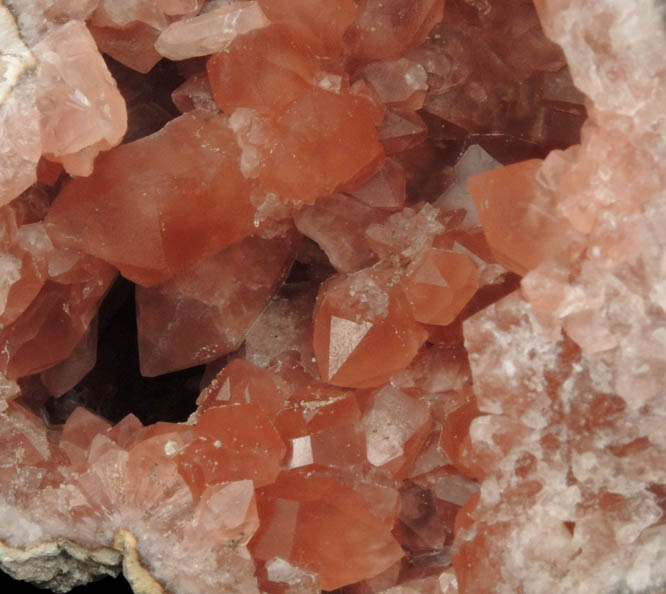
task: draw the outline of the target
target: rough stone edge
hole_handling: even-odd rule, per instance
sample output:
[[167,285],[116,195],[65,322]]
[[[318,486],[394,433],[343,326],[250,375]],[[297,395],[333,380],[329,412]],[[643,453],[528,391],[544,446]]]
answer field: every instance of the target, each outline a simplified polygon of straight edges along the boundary
[[124,530],[120,530],[115,534],[113,545],[115,550],[122,551],[122,567],[124,576],[132,588],[134,594],[169,594],[167,590],[160,584],[141,563],[139,557],[136,539],[131,532]]
[[4,1],[0,0],[0,106],[4,103],[12,89],[19,83],[23,74],[35,67],[37,63],[34,56],[26,44],[22,40],[15,17]]
[[87,583],[106,576],[116,576],[121,572],[122,552],[109,548],[102,548],[95,550],[89,550],[71,541],[62,539],[23,549],[13,548],[0,540],[0,568],[16,579],[27,581],[44,588],[48,588],[56,592],[65,592],[78,585]]
[[122,572],[135,594],[169,594],[167,590],[160,584],[140,562],[136,539],[130,531],[119,530],[114,537],[113,548],[106,547],[90,550],[72,541],[64,539],[39,544],[26,549],[14,548],[0,540],[0,569],[16,579],[33,583],[39,587],[50,589],[55,592],[64,593],[76,586],[88,583],[107,576],[115,577]]

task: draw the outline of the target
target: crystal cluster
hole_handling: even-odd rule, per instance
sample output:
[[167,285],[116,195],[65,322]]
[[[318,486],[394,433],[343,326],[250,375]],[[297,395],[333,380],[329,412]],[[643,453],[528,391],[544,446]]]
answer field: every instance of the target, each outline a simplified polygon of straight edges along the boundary
[[[666,589],[666,192],[666,28],[653,0],[303,0],[5,0],[0,3],[0,553],[0,567],[14,576],[60,592],[121,570],[136,593],[317,594],[323,590],[357,594],[646,594]],[[103,418],[104,381],[84,399],[122,292],[134,292],[136,323],[115,333],[135,332],[141,375],[152,378],[203,365],[196,402],[177,420],[126,414]]]

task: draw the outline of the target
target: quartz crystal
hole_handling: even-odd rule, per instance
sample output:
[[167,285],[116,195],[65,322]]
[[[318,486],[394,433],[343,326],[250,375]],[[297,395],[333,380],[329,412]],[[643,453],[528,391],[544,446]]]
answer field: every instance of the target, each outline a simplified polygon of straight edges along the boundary
[[[9,202],[35,181],[35,170],[41,154],[60,162],[72,175],[90,175],[94,159],[99,152],[111,148],[122,140],[127,125],[125,104],[85,24],[75,19],[63,24],[48,21],[45,32],[39,39],[33,31],[22,39],[11,11],[2,3],[0,9],[3,34],[0,49],[3,82],[0,88],[0,132],[2,139],[0,185],[0,205]],[[36,15],[25,15],[28,25],[36,26],[31,20],[45,17]]]
[[666,31],[662,6],[654,0],[0,0],[0,570],[58,593],[121,571],[135,594],[657,594],[666,591],[666,117]]
[[235,350],[240,346],[247,331],[266,304],[290,264],[292,248],[290,238],[264,239],[256,237],[245,239],[183,271],[161,285],[149,288],[137,287],[137,318],[141,371],[144,376],[154,376],[207,362]]
[[[226,117],[206,112],[190,112],[175,119],[155,134],[124,145],[100,158],[92,176],[72,179],[59,194],[45,221],[50,234],[58,243],[106,259],[139,285],[151,286],[169,278],[177,271],[249,235],[252,229],[253,208],[248,197],[251,190],[245,182],[239,167],[238,149]],[[201,209],[190,208],[192,201]]]
[[254,1],[244,2],[243,1],[225,5],[219,8],[200,15],[174,22],[161,33],[155,42],[155,47],[160,54],[172,60],[181,60],[193,57],[206,55],[223,50],[235,37],[263,27],[271,23],[264,14],[259,4]]

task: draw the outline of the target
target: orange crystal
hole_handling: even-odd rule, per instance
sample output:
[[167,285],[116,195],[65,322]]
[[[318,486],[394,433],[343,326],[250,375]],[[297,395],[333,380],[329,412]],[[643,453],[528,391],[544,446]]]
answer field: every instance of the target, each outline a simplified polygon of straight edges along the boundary
[[261,527],[250,544],[254,557],[263,561],[280,556],[295,565],[319,574],[322,589],[331,590],[365,577],[371,577],[387,568],[402,557],[402,551],[390,532],[391,518],[395,516],[397,499],[388,490],[374,489],[363,495],[339,480],[297,471],[284,472],[275,483],[258,491],[258,504]]
[[331,194],[349,184],[362,182],[382,166],[383,150],[378,141],[375,125],[375,109],[368,100],[344,91],[337,93],[311,86],[304,93],[300,94],[277,115],[271,118],[245,108],[237,109],[230,118],[243,151],[244,171],[248,177],[256,177],[266,189],[287,199],[312,204],[317,198]]
[[[382,385],[396,372],[406,367],[411,361],[427,337],[426,331],[412,318],[409,305],[399,288],[390,286],[390,276],[382,270],[365,269],[351,275],[339,275],[324,283],[320,291],[314,316],[314,352],[322,379],[334,385],[353,387],[370,387]],[[376,353],[383,353],[379,361]]]
[[387,159],[382,169],[365,183],[359,187],[348,192],[352,195],[369,206],[376,208],[393,209],[399,209],[404,205],[406,194],[406,181],[404,168],[397,162],[392,159]]
[[93,25],[89,27],[91,33],[94,38],[98,48],[123,64],[141,73],[148,73],[162,57],[155,49],[154,45],[159,35],[159,30],[147,24],[141,22],[137,22],[121,29],[106,27],[98,27]]
[[275,23],[286,23],[301,35],[312,50],[317,55],[335,56],[341,53],[343,35],[356,15],[358,8],[355,0],[340,0],[316,2],[309,0],[258,0],[269,20]]
[[[57,562],[33,554],[53,546],[67,558],[47,585],[61,589],[117,569],[98,560],[117,557],[136,588],[153,579],[173,593],[315,594],[340,588],[349,594],[456,594],[651,591],[662,587],[666,496],[662,430],[666,373],[664,302],[664,26],[651,2],[599,0],[593,5],[552,0],[446,0],[406,0],[214,0],[28,0],[0,6],[0,25],[12,48],[0,99],[2,209],[0,215],[0,496],[2,568],[41,582]],[[207,363],[162,379],[133,378],[115,359],[136,361],[120,335],[133,316],[132,283],[121,279],[99,308],[119,269],[135,285],[141,373],[147,377]],[[161,53],[164,58],[148,77],[108,61],[128,106],[130,126],[123,145],[113,148],[125,131],[123,104],[88,31],[104,51],[137,71],[149,71]],[[75,385],[94,363],[98,323],[103,355],[92,373]],[[91,410],[123,419],[114,426]],[[135,582],[135,552],[145,573]],[[197,384],[203,388],[191,412]]]
[[537,265],[550,250],[550,246],[543,241],[551,237],[542,209],[532,203],[537,193],[534,180],[535,174],[541,163],[538,159],[519,163],[508,167],[479,174],[470,178],[468,184],[487,239],[499,261],[518,274],[523,274]]
[[[244,173],[250,177],[257,177],[265,188],[286,198],[311,203],[318,197],[330,194],[343,185],[361,176],[366,177],[381,165],[382,154],[374,124],[374,106],[366,99],[349,93],[348,82],[337,74],[321,71],[315,55],[301,37],[285,25],[273,25],[236,38],[226,51],[213,55],[208,62],[207,69],[216,102],[221,109],[231,114],[231,123],[243,149]],[[255,73],[251,79],[245,76],[249,67]],[[321,77],[320,85],[316,84],[316,77]]]
[[266,370],[256,366],[242,359],[235,359],[223,368],[200,394],[197,400],[197,412],[201,413],[208,408],[225,404],[256,404],[272,419],[281,410],[288,395],[287,387],[281,378]]
[[252,480],[257,488],[273,483],[279,473],[286,448],[284,443],[270,421],[261,408],[253,404],[233,405],[212,407],[203,412],[194,429],[194,439],[178,456],[179,469],[197,499],[209,485],[229,481]]
[[414,263],[414,267],[404,284],[406,294],[412,306],[415,319],[426,324],[446,325],[453,321],[478,288],[477,267],[468,255],[432,248],[423,253]]
[[[215,99],[220,108],[230,115],[238,107],[247,108],[270,114],[280,113],[293,101],[305,93],[311,85],[318,67],[315,55],[311,52],[301,37],[285,26],[274,25],[245,34],[234,40],[226,51],[214,55],[207,61],[207,71]],[[253,77],[247,77],[247,70],[253,71]]]
[[[153,135],[119,147],[102,155],[96,163],[95,171],[90,177],[73,179],[66,185],[56,199],[46,221],[50,235],[58,242],[96,256],[116,266],[123,275],[141,285],[149,286],[165,280],[184,267],[237,241],[250,233],[253,209],[249,201],[249,188],[239,169],[239,153],[233,135],[223,116],[197,110],[180,116]],[[197,209],[190,208],[193,201],[198,205]]]
[[0,369],[12,379],[40,372],[66,359],[83,336],[96,313],[100,301],[117,275],[111,267],[95,258],[74,253],[60,252],[50,259],[51,273],[48,280],[16,321],[5,328],[0,329],[0,343],[2,347],[0,357]]

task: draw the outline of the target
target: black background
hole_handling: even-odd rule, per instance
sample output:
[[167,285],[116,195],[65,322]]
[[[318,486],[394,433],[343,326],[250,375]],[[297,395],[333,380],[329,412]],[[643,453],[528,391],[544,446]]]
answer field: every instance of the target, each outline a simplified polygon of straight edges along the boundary
[[[71,594],[101,594],[105,593],[122,594],[132,594],[132,590],[124,578],[121,576],[117,578],[108,578],[82,586],[77,587],[71,590]],[[25,582],[14,580],[6,574],[0,572],[0,591],[10,594],[48,594],[48,590],[41,589]]]

